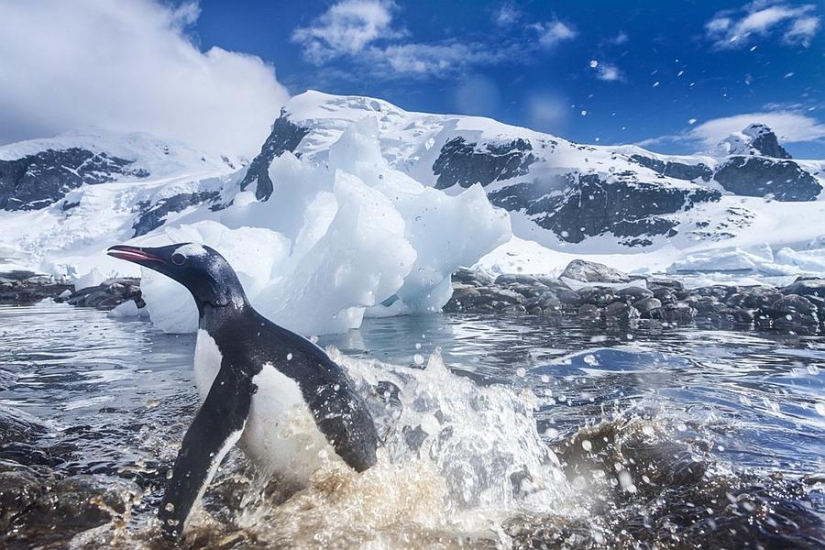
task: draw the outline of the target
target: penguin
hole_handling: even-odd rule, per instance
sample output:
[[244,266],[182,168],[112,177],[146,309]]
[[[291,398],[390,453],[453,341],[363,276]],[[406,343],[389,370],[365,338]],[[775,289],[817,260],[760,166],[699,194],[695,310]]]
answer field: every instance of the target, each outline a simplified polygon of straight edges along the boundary
[[110,256],[132,262],[170,277],[188,289],[197,304],[199,322],[194,359],[194,377],[202,404],[184,437],[158,513],[165,537],[175,540],[181,537],[193,506],[199,501],[228,451],[237,443],[262,475],[275,475],[292,482],[305,483],[325,460],[341,460],[357,472],[363,472],[375,464],[378,440],[375,424],[367,407],[344,370],[315,344],[265,318],[252,307],[233,268],[215,249],[197,243],[184,243],[154,248],[117,245],[107,250]]

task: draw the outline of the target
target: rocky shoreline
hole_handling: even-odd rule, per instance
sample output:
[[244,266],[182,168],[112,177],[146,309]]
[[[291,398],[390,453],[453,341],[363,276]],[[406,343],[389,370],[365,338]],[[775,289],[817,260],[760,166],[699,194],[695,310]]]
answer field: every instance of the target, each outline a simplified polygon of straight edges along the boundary
[[[678,326],[694,326],[713,329],[764,329],[804,335],[825,334],[825,279],[801,277],[786,287],[717,285],[688,289],[678,280],[660,277],[633,277],[598,263],[574,260],[559,277],[513,274],[505,274],[494,278],[477,271],[460,269],[452,275],[453,295],[443,309],[445,313],[501,314],[519,314],[571,320],[576,322],[614,326],[664,328]],[[138,309],[144,307],[138,278],[110,279],[96,286],[75,290],[71,284],[37,276],[23,277],[0,276],[0,304],[27,305],[49,298],[76,306],[110,310],[125,302],[134,301]]]
[[804,335],[825,334],[825,279],[801,277],[786,287],[716,285],[687,290],[680,281],[659,277],[642,277],[634,278],[600,264],[578,260],[569,265],[559,278],[506,274],[493,278],[471,270],[460,270],[453,275],[453,296],[443,309],[448,313],[511,313],[570,319],[593,324],[659,327],[688,326],[717,329],[772,329]]

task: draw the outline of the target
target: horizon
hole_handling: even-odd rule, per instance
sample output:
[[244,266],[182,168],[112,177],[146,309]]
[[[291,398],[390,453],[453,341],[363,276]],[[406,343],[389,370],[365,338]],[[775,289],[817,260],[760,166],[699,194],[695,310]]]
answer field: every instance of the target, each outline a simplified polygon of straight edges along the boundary
[[[314,1],[279,6],[264,2],[229,3],[217,1],[159,3],[154,0],[129,0],[112,7],[97,0],[88,0],[69,9],[57,2],[0,6],[0,19],[15,23],[0,41],[1,75],[13,85],[0,93],[0,144],[45,137],[87,126],[99,126],[114,131],[143,131],[201,148],[250,156],[260,149],[270,126],[286,99],[310,89],[336,95],[362,95],[385,100],[407,111],[485,117],[578,142],[597,145],[636,145],[664,154],[691,154],[706,151],[726,136],[755,122],[773,128],[781,143],[795,158],[825,158],[825,118],[820,84],[825,78],[822,6],[794,1],[719,2],[688,1],[656,6],[638,0],[610,6],[567,5],[551,7],[531,0],[491,2],[470,6],[463,2],[389,2],[377,0]],[[42,24],[44,9],[61,27]]]

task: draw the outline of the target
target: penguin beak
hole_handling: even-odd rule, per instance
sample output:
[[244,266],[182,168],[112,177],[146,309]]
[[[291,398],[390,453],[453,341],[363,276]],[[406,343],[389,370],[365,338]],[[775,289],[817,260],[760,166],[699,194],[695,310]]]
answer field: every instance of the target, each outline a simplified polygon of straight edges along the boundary
[[156,253],[156,249],[135,247],[123,245],[119,245],[111,247],[107,250],[107,254],[113,257],[129,261],[145,267],[155,268],[159,265],[164,265],[168,262]]

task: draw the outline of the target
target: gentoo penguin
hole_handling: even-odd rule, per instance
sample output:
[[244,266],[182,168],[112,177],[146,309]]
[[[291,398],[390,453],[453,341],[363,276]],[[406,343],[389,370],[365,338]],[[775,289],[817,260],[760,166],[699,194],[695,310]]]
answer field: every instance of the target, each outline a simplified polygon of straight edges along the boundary
[[159,513],[165,535],[179,539],[194,503],[200,499],[222,460],[236,442],[260,471],[304,483],[324,460],[341,459],[359,473],[375,464],[378,438],[373,420],[363,400],[353,389],[353,384],[341,367],[330,359],[324,351],[304,338],[269,321],[252,308],[232,267],[218,252],[208,246],[187,243],[154,248],[115,246],[108,250],[108,254],[160,272],[185,286],[193,296],[199,312],[199,326],[194,359],[195,381],[203,404],[185,435],[166,489]]

